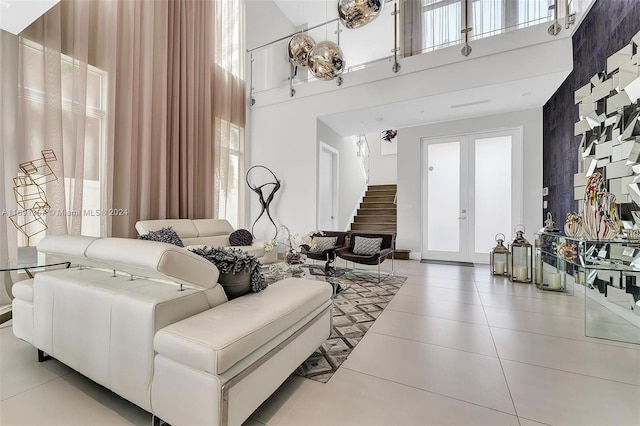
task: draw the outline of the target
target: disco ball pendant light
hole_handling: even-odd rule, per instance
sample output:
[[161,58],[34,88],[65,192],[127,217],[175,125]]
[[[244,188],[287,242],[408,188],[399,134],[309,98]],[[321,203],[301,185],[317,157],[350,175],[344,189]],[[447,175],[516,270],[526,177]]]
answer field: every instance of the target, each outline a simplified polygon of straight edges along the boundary
[[338,13],[340,21],[346,28],[355,29],[365,25],[369,23],[379,16],[383,8],[384,0],[338,0]]
[[311,73],[317,78],[321,80],[331,80],[343,73],[346,66],[343,53],[340,47],[335,43],[331,41],[321,41],[314,46],[309,53],[308,62],[308,66]]
[[295,65],[305,67],[307,66],[309,54],[316,42],[309,36],[300,32],[291,37],[288,44],[288,53],[290,62]]

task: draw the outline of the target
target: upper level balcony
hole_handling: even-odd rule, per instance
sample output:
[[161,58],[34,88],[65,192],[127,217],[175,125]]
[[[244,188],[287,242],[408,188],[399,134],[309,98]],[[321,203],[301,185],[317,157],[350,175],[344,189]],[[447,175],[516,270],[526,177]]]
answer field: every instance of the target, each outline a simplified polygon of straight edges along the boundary
[[[322,22],[293,22],[292,31],[276,40],[256,47],[249,46],[247,61],[252,105],[257,107],[338,89],[342,84],[347,87],[374,82],[400,75],[419,72],[512,51],[511,57],[494,61],[495,66],[515,65],[513,79],[521,80],[534,76],[523,66],[523,75],[518,74],[517,53],[526,55],[540,63],[547,50],[551,62],[557,57],[558,46],[543,45],[564,39],[563,49],[571,53],[570,37],[575,27],[591,6],[594,0],[387,0],[379,17],[372,22],[357,29],[347,29],[338,19],[334,2],[304,2],[307,15],[321,16]],[[333,82],[320,81],[312,75],[307,67],[292,67],[288,57],[288,43],[292,35],[303,32],[318,42],[326,39],[337,43],[343,51],[346,64],[341,80]],[[566,60],[549,67],[541,64],[540,75],[555,75],[549,85],[557,87],[571,70]],[[417,91],[413,97],[431,96],[439,92],[436,87],[424,93]],[[485,79],[477,82],[476,86],[486,86],[496,82]],[[284,11],[295,2],[276,2]],[[468,68],[467,73],[472,74],[480,69]],[[547,98],[551,89],[543,91]],[[411,95],[405,96],[401,100],[411,99]],[[527,53],[527,48],[533,49],[531,54]]]

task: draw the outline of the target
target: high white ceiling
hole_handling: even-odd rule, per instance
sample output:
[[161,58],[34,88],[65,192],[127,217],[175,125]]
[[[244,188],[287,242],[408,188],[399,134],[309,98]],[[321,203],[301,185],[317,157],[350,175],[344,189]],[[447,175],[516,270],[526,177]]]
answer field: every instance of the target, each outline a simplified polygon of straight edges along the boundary
[[337,0],[322,1],[320,0],[274,0],[274,2],[280,9],[296,27],[304,25],[308,27],[312,27],[318,24],[334,19],[338,17],[337,10]]
[[410,100],[318,117],[340,135],[347,136],[433,123],[534,108],[543,106],[568,75],[566,72],[507,82]]
[[0,0],[0,29],[4,30],[13,34],[17,35],[61,0]]

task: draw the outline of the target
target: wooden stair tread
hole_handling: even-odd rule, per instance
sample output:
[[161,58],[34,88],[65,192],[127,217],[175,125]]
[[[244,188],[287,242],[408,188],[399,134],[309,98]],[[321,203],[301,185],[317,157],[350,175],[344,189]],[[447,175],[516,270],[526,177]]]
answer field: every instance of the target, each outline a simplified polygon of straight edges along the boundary
[[352,232],[374,233],[378,232],[383,233],[396,233],[397,229],[397,207],[394,202],[396,198],[397,188],[397,184],[387,184],[385,185],[370,185],[366,190],[350,228]]

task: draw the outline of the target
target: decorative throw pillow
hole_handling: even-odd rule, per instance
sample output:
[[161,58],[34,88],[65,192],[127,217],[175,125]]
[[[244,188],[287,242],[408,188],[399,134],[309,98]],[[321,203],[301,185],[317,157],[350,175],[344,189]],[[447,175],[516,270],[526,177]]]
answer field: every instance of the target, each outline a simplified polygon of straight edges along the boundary
[[138,239],[154,241],[167,243],[175,245],[179,247],[184,247],[184,245],[178,234],[175,232],[171,226],[155,231],[151,231],[145,234],[138,236]]
[[231,246],[250,246],[253,241],[253,237],[250,231],[243,229],[238,229],[229,235],[229,241]]
[[354,254],[359,255],[371,256],[380,250],[381,245],[383,240],[381,237],[377,238],[370,238],[355,236],[355,241],[353,251]]
[[332,248],[336,246],[338,236],[328,237],[317,236],[312,239],[316,246],[309,251],[315,253],[319,253]]

